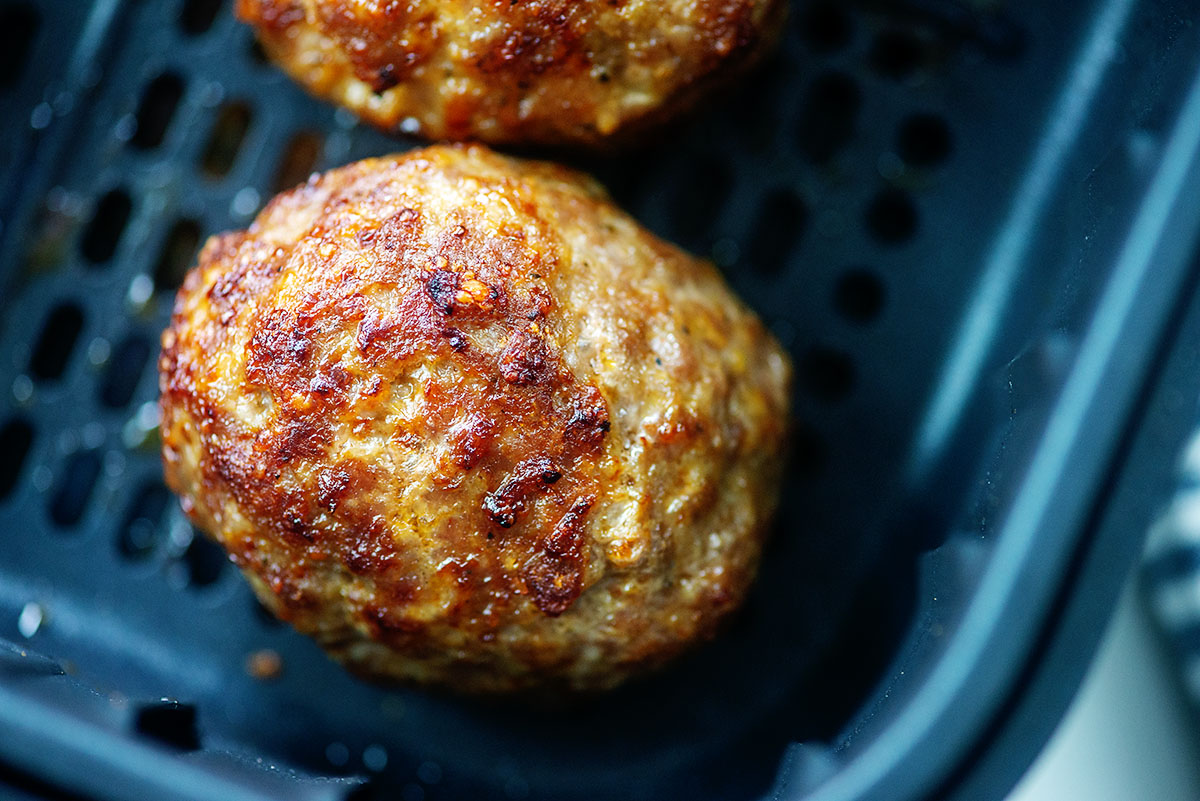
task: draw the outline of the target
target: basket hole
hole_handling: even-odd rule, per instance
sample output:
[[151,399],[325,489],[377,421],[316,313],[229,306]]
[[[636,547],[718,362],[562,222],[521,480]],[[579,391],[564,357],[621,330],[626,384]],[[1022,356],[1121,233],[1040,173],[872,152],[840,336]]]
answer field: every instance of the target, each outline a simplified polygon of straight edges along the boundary
[[135,728],[138,732],[159,742],[180,750],[197,750],[200,745],[196,719],[196,711],[194,706],[173,701],[163,701],[142,706],[138,711],[135,718]]
[[809,351],[802,360],[800,366],[800,378],[803,386],[810,395],[821,400],[831,402],[843,400],[852,392],[856,379],[854,364],[852,358],[846,353],[831,348],[817,347]]
[[249,128],[252,117],[250,107],[244,102],[236,101],[224,105],[219,112],[202,155],[201,162],[201,169],[211,177],[223,177],[231,171]]
[[899,31],[885,31],[878,36],[873,43],[869,55],[869,62],[873,70],[882,75],[899,80],[909,78],[926,64],[928,57],[926,44],[918,37],[910,33]]
[[796,475],[804,479],[813,479],[823,471],[828,460],[829,446],[822,434],[808,422],[801,421],[794,424],[791,439],[792,446],[791,463]]
[[33,6],[27,3],[6,3],[0,10],[0,87],[8,87],[14,85],[21,76],[28,59],[40,22],[39,14]]
[[101,459],[96,451],[80,451],[71,456],[59,477],[58,483],[51,496],[50,516],[53,522],[61,527],[73,526],[81,519],[100,471]]
[[918,216],[915,204],[907,193],[894,189],[885,189],[872,200],[867,209],[866,220],[869,231],[876,240],[889,244],[897,244],[909,240],[915,235],[918,224]]
[[256,65],[264,66],[270,63],[269,57],[258,38],[251,38],[250,42],[247,49],[250,59]]
[[[366,781],[357,785],[349,790],[345,796],[345,801],[381,801],[385,797],[379,786],[370,781]],[[405,801],[403,798],[399,801]]]
[[948,158],[952,150],[952,140],[949,127],[945,121],[936,115],[922,113],[910,116],[901,124],[898,135],[897,145],[899,154],[904,161],[915,166],[933,166],[941,163]]
[[753,267],[764,274],[775,275],[786,269],[789,255],[802,234],[807,218],[807,207],[797,195],[789,190],[774,190],[765,198],[756,222],[748,249],[748,254]]
[[424,761],[418,767],[416,771],[417,778],[424,784],[429,785],[438,785],[442,780],[444,775],[442,767],[439,763],[431,761]]
[[225,552],[215,543],[197,531],[183,556],[187,569],[189,584],[195,587],[206,587],[213,584],[220,578],[228,561]]
[[85,230],[81,242],[81,252],[86,259],[94,264],[108,261],[114,254],[132,211],[132,201],[127,192],[122,189],[113,189],[101,197]]
[[129,336],[116,349],[111,359],[101,388],[100,397],[103,404],[111,408],[124,408],[132,398],[151,352],[151,347],[146,338],[139,336]]
[[618,162],[597,160],[587,162],[586,168],[599,179],[613,197],[623,208],[633,208],[645,200],[647,188],[655,182],[654,169],[661,163],[662,157],[657,151],[645,150],[631,152]]
[[778,134],[781,109],[786,108],[787,102],[782,98],[789,90],[786,78],[795,73],[795,67],[781,56],[777,55],[769,60],[756,73],[756,79],[745,84],[733,100],[728,115],[731,125],[730,134],[740,142],[741,146],[752,152],[761,153],[771,148]]
[[277,193],[294,187],[306,181],[312,173],[321,153],[322,141],[320,136],[312,132],[301,131],[291,137],[277,166],[273,183],[273,192]]
[[851,321],[858,323],[866,323],[876,320],[882,312],[886,296],[886,292],[883,282],[874,274],[866,270],[856,269],[848,272],[841,276],[836,285],[834,293],[834,305],[839,314]]
[[20,419],[11,419],[0,430],[0,500],[4,499],[12,492],[21,474],[22,468],[33,442],[33,428],[27,421]]
[[189,35],[198,35],[206,32],[211,28],[222,5],[222,0],[185,0],[180,17],[180,28]]
[[180,287],[193,261],[201,239],[201,228],[198,222],[189,218],[181,218],[174,223],[169,231],[161,249],[154,271],[154,280],[156,289],[174,291]]
[[73,303],[64,303],[53,309],[44,324],[34,348],[30,364],[30,370],[35,377],[46,380],[57,379],[62,375],[84,324],[83,311]]
[[183,95],[185,86],[183,80],[175,73],[165,73],[158,76],[147,85],[142,95],[136,115],[136,129],[130,141],[133,146],[139,149],[146,150],[159,146],[163,140]]
[[799,129],[799,145],[803,153],[814,162],[823,163],[828,161],[853,138],[857,119],[862,101],[862,93],[854,80],[844,73],[828,73],[817,78],[810,87],[803,104]]
[[140,559],[149,555],[153,550],[159,538],[163,513],[168,506],[169,494],[165,487],[156,483],[143,486],[129,506],[117,539],[118,550],[124,556],[131,559]]
[[733,183],[728,167],[724,162],[711,156],[701,156],[694,161],[694,167],[686,171],[683,179],[678,184],[671,208],[671,224],[677,239],[694,250],[704,251],[712,238],[716,223]]
[[849,15],[841,5],[833,3],[819,3],[808,8],[799,19],[804,40],[817,52],[829,52],[843,48],[850,43],[853,32],[853,25]]

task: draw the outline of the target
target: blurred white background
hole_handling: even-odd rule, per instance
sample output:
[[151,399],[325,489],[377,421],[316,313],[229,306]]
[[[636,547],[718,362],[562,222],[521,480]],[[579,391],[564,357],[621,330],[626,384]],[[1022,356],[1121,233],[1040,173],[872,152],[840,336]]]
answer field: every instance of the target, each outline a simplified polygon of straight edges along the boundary
[[1045,749],[1008,799],[1014,801],[1200,801],[1200,711],[1192,709],[1183,695],[1180,682],[1135,582],[1131,582],[1124,592],[1113,619],[1079,693]]

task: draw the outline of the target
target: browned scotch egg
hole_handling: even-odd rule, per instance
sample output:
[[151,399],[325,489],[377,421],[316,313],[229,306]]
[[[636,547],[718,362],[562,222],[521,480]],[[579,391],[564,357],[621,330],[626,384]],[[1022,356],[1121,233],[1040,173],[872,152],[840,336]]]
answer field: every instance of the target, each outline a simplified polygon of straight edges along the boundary
[[248,229],[211,238],[179,293],[160,359],[163,456],[167,480],[193,521],[226,548],[266,605],[358,673],[474,691],[502,691],[541,685],[600,689],[659,664],[712,633],[747,593],[776,499],[788,410],[789,361],[780,347],[709,265],[654,237],[617,208],[591,179],[562,167],[501,157],[480,146],[450,146],[363,161],[327,173],[275,198]]
[[475,139],[492,143],[592,144],[637,131],[682,112],[708,90],[743,70],[776,40],[785,14],[785,0],[411,0],[385,3],[374,0],[238,0],[238,16],[254,27],[266,52],[309,91],[347,107],[381,128],[442,140]]

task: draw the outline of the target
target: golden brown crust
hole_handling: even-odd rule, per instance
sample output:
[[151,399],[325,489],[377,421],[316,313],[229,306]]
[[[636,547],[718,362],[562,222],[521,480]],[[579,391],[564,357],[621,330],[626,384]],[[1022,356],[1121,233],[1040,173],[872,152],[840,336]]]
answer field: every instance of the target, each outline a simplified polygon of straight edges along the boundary
[[193,520],[225,545],[268,605],[352,667],[372,675],[445,683],[463,690],[505,690],[549,681],[576,687],[606,686],[643,667],[658,664],[713,627],[740,600],[752,576],[765,524],[774,502],[787,405],[787,359],[759,323],[728,291],[713,268],[652,237],[614,207],[592,181],[560,167],[499,157],[480,147],[442,147],[348,165],[277,197],[247,231],[212,238],[181,289],[159,361],[165,474]]
[[755,60],[777,38],[785,12],[785,0],[421,0],[381,3],[371,0],[237,0],[237,16],[254,26],[265,48],[279,64],[310,91],[348,107],[381,128],[439,139],[477,139],[491,143],[594,144],[644,128],[684,111],[702,92]]

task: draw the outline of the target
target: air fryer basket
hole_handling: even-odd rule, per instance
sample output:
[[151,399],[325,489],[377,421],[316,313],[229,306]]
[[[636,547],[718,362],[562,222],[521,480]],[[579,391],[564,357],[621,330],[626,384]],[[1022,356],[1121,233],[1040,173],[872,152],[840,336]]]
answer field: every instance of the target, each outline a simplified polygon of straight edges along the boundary
[[154,358],[175,290],[205,235],[246,224],[269,197],[319,169],[413,145],[374,132],[304,94],[266,62],[221,0],[5,0],[0,3],[0,718],[0,777],[40,792],[60,788],[92,797],[177,799],[504,798],[518,799],[995,797],[1005,791],[1073,689],[1168,471],[1200,385],[1194,251],[1200,202],[1186,200],[1200,134],[1200,31],[1188,0],[920,0],[795,3],[782,49],[743,84],[641,149],[613,156],[565,156],[595,173],[650,228],[714,260],[796,357],[795,450],[774,538],[749,604],[723,637],[667,671],[602,698],[480,701],[369,685],[350,677],[304,638],[267,618],[217,548],[193,532],[162,484],[157,453]]

